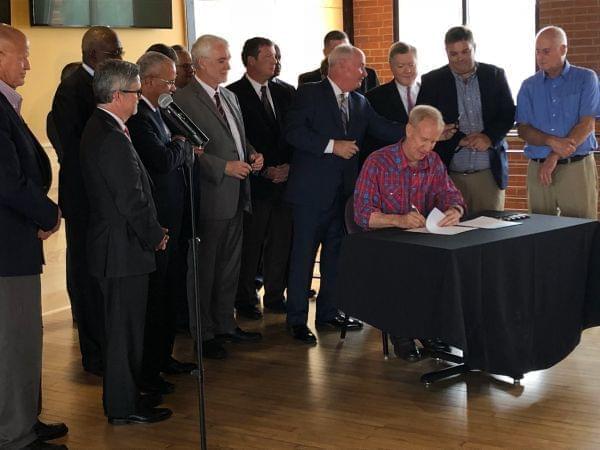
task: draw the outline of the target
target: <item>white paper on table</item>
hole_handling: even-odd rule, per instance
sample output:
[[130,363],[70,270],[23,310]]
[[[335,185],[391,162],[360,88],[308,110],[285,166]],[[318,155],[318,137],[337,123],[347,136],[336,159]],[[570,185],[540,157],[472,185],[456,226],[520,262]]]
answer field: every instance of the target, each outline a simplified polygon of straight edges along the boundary
[[447,226],[441,227],[437,225],[446,215],[437,208],[433,208],[433,210],[429,214],[426,220],[426,227],[411,229],[405,231],[424,233],[447,235],[454,235],[466,232],[475,229],[467,226]]
[[523,222],[515,222],[507,221],[485,216],[479,216],[477,218],[462,222],[458,225],[477,228],[490,229],[496,229],[501,228],[508,227],[521,224]]

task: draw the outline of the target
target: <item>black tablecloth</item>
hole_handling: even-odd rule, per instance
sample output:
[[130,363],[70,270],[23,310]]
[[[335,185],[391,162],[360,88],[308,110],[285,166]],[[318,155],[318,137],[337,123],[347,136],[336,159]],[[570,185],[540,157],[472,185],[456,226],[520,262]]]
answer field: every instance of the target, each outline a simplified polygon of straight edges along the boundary
[[579,342],[582,328],[600,324],[600,274],[598,222],[592,220],[539,215],[532,215],[520,225],[496,230],[476,230],[453,236],[412,233],[396,229],[389,229],[353,234],[346,237],[342,246],[338,276],[337,304],[343,311],[391,334],[406,337],[440,338],[463,350],[466,362],[471,368],[516,377],[532,370],[548,368],[567,356]]

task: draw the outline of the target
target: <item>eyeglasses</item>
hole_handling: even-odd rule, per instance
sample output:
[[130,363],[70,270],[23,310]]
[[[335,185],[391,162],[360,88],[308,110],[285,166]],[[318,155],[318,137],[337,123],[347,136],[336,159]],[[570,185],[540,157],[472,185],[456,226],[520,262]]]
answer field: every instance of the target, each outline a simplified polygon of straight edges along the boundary
[[127,93],[132,93],[137,95],[138,99],[142,96],[142,90],[130,90],[120,89],[120,92]]
[[166,80],[159,77],[153,77],[165,83],[170,87],[175,86],[175,80]]
[[121,48],[117,48],[119,49],[110,52],[108,51],[102,51],[102,53],[108,55],[113,58],[118,58],[122,57],[125,53],[125,51]]

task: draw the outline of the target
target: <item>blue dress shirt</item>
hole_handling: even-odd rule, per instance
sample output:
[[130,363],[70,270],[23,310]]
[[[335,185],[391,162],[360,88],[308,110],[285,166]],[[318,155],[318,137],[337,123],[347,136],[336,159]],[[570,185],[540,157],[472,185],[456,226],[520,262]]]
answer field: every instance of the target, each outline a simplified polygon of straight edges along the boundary
[[[516,120],[517,124],[528,124],[547,134],[559,137],[566,137],[574,126],[585,116],[597,116],[600,112],[600,96],[598,78],[592,70],[571,65],[566,61],[563,70],[557,78],[549,78],[543,71],[539,71],[534,75],[523,82],[517,98]],[[546,158],[551,151],[550,147],[525,144],[524,153],[529,158]],[[593,131],[577,148],[573,156],[585,155],[598,147]]]

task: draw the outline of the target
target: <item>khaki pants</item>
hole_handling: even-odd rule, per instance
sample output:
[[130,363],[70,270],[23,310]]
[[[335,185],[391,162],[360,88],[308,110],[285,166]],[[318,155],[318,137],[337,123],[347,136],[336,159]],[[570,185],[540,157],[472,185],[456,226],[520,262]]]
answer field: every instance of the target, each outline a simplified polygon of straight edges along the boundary
[[530,212],[542,214],[584,218],[597,219],[598,198],[597,183],[597,169],[593,155],[589,155],[581,160],[571,163],[557,165],[552,176],[552,183],[547,187],[540,184],[538,177],[539,169],[542,162],[530,161],[528,165],[527,182],[529,206]]
[[487,210],[504,211],[505,191],[499,188],[494,178],[490,169],[486,169],[471,174],[467,174],[456,172],[449,172],[450,177],[463,196],[469,213]]

